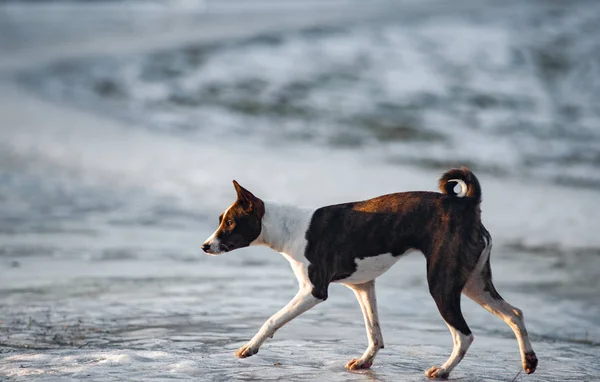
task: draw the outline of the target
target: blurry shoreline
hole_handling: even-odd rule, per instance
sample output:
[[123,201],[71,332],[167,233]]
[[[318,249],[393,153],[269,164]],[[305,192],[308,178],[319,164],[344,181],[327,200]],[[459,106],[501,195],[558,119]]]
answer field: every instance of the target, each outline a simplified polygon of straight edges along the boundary
[[[384,1],[368,4],[334,1],[318,5],[286,2],[274,7],[270,1],[244,17],[236,8],[207,3],[201,11],[167,13],[154,10],[131,17],[106,10],[105,18],[117,17],[129,22],[110,32],[94,33],[101,24],[83,27],[81,34],[68,32],[77,24],[64,27],[63,32],[80,40],[37,49],[36,42],[5,61],[5,77],[16,78],[19,85],[46,99],[102,115],[111,115],[126,123],[186,139],[219,140],[243,137],[260,145],[319,146],[324,150],[351,150],[373,156],[376,152],[382,162],[438,171],[461,164],[469,166],[475,171],[509,179],[540,181],[580,188],[600,189],[600,153],[595,142],[600,141],[600,132],[593,127],[600,119],[594,100],[594,88],[580,89],[586,76],[594,74],[578,60],[598,60],[587,42],[568,48],[555,47],[556,41],[573,39],[571,28],[561,25],[559,31],[541,38],[535,30],[548,26],[530,27],[541,10],[549,21],[556,16],[560,24],[567,24],[581,12],[564,6],[508,4],[489,9],[468,1],[452,8],[437,2],[395,4]],[[591,20],[600,15],[598,11],[575,27],[587,31]],[[581,57],[571,63],[563,57],[571,52]],[[506,31],[500,24],[509,22],[517,32]],[[456,42],[451,46],[441,42],[446,38]],[[52,23],[37,29],[51,29]]]
[[[0,63],[0,73],[47,65],[53,62],[77,58],[107,55],[127,55],[177,47],[192,44],[211,43],[256,35],[309,28],[323,24],[334,25],[385,19],[396,15],[397,10],[390,13],[390,8],[397,9],[397,2],[386,0],[375,1],[368,4],[351,0],[332,0],[320,2],[283,1],[228,1],[204,1],[196,8],[178,7],[187,2],[171,2],[133,1],[122,4],[97,2],[81,3],[66,2],[57,4],[32,3],[0,4],[0,48],[9,53]],[[71,16],[79,22],[70,25],[60,23]]]

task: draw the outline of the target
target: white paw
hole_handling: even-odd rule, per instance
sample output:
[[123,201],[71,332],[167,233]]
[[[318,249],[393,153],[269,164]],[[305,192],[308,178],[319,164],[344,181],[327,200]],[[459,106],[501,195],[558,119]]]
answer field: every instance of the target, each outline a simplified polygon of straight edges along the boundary
[[240,358],[246,358],[258,353],[259,348],[258,347],[254,347],[250,345],[245,345],[238,349],[235,353],[236,356]]
[[442,379],[446,379],[449,375],[449,371],[445,369],[438,367],[434,366],[429,369],[425,371],[425,375],[430,378]]
[[346,369],[351,370],[365,369],[369,369],[372,365],[372,361],[367,361],[360,359],[353,359],[350,361],[345,365]]

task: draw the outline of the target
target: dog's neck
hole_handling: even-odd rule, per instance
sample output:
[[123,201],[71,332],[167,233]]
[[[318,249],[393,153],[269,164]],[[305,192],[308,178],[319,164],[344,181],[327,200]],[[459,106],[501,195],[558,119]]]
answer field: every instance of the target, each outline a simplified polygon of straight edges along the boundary
[[262,226],[260,235],[251,245],[265,245],[278,252],[286,254],[292,257],[303,254],[296,253],[303,248],[305,238],[305,234],[314,210],[279,203],[271,201],[264,201],[265,213],[261,221]]

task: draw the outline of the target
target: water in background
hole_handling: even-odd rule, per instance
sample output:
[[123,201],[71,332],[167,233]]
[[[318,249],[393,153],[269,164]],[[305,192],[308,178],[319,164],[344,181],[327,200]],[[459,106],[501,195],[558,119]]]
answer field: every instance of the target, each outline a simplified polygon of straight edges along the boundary
[[[250,248],[213,259],[200,254],[199,245],[215,228],[217,215],[233,201],[233,177],[260,196],[297,204],[320,205],[405,190],[434,190],[438,173],[455,164],[469,165],[482,179],[484,221],[494,236],[493,268],[498,290],[523,311],[541,361],[539,371],[528,380],[588,380],[598,374],[600,331],[600,242],[596,232],[600,178],[600,7],[593,1],[569,3],[509,2],[479,6],[467,2],[451,7],[413,3],[392,6],[384,17],[349,24],[323,22],[316,26],[130,54],[88,54],[2,73],[0,131],[0,354],[0,374],[53,380],[56,376],[105,380],[124,378],[286,379],[379,380],[421,380],[423,370],[447,357],[452,342],[428,294],[422,256],[406,257],[377,283],[386,346],[371,374],[347,374],[342,365],[365,349],[362,317],[351,293],[332,285],[330,301],[294,321],[248,361],[233,360],[232,351],[250,338],[266,318],[286,303],[296,289],[286,261],[264,249]],[[454,375],[469,380],[505,380],[513,378],[520,364],[515,340],[506,326],[466,300],[465,312],[478,340]],[[72,38],[68,18],[49,37]],[[33,26],[13,36],[44,35]],[[121,14],[113,25],[127,38]],[[42,46],[52,39],[34,37]],[[14,31],[5,23],[0,30]]]
[[134,121],[155,131],[201,142],[243,138],[255,144],[321,145],[325,149],[343,147],[381,155],[383,160],[439,170],[458,163],[497,175],[529,176],[566,184],[600,188],[600,52],[600,8],[591,2],[578,5],[500,5],[470,9],[462,13],[432,12],[414,16],[400,14],[392,21],[337,27],[325,27],[296,32],[268,34],[232,42],[191,46],[139,56],[63,62],[23,76],[23,81],[53,97],[104,110]]

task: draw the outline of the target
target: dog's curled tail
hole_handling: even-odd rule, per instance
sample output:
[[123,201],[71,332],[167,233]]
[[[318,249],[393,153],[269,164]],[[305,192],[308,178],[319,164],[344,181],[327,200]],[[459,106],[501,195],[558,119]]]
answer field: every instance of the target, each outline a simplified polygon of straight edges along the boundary
[[[462,167],[449,170],[442,175],[439,181],[439,187],[442,193],[445,194],[458,197],[464,197],[473,198],[480,202],[481,200],[481,188],[478,180],[474,174],[467,167]],[[455,188],[457,184],[460,186],[460,191],[456,192]]]

